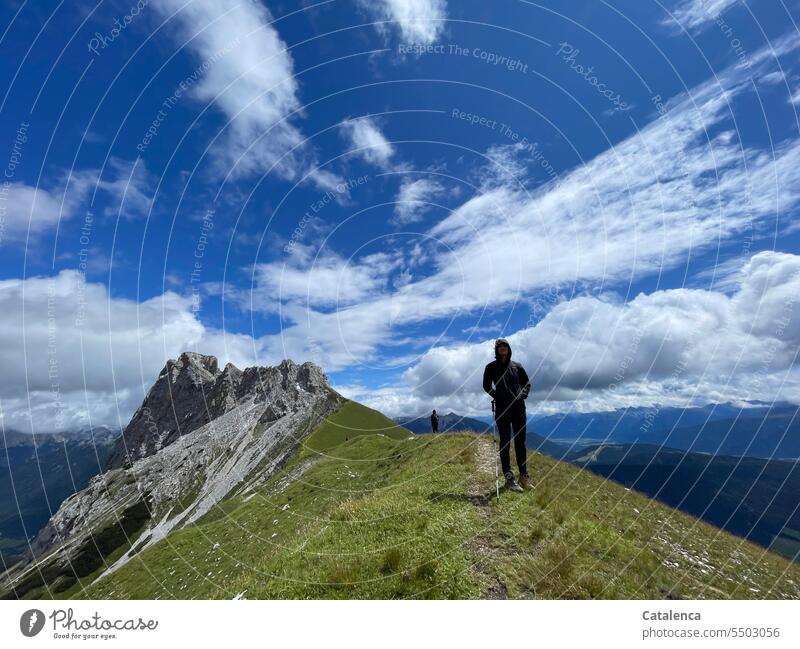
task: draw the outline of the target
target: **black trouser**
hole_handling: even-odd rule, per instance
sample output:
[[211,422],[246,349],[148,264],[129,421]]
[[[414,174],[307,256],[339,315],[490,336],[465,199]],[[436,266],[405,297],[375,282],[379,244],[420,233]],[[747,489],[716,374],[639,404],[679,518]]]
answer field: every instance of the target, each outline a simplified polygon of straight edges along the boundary
[[515,453],[518,467],[521,475],[527,475],[526,420],[526,411],[524,402],[518,402],[510,406],[498,404],[496,412],[496,421],[500,439],[500,455],[503,474],[507,476],[511,471],[510,458],[510,446],[513,427],[513,434]]
[[433,423],[432,426],[432,432],[434,433],[438,433],[438,423]]

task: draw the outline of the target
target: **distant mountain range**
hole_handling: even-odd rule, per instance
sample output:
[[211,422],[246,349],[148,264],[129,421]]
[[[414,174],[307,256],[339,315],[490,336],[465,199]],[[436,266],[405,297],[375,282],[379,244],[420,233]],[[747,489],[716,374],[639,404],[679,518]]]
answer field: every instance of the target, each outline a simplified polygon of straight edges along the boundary
[[[494,429],[492,420],[484,421],[479,418],[473,418],[459,415],[453,411],[443,415],[439,415],[439,432],[467,432],[492,433]],[[549,456],[558,458],[566,454],[569,450],[568,446],[553,443],[529,429],[526,436],[526,441],[528,448],[538,451]],[[427,434],[431,432],[430,414],[418,417],[398,417],[393,419],[394,422],[417,434]]]
[[[554,456],[558,455],[555,447],[544,447],[544,441],[574,448],[603,443],[639,443],[726,456],[743,456],[770,459],[800,459],[800,414],[797,406],[785,403],[771,405],[757,404],[746,409],[725,403],[693,408],[631,408],[589,413],[562,413],[550,415],[531,414],[528,418],[528,447]],[[471,430],[481,432],[492,429],[493,423],[491,416],[467,417],[451,412],[440,417],[440,430],[462,431]],[[419,417],[397,417],[395,421],[417,433],[430,432],[429,415]]]
[[28,541],[39,531],[67,497],[84,488],[92,477],[101,472],[111,449],[120,436],[120,431],[101,427],[91,429],[35,435],[11,431],[0,434],[0,554],[4,563],[14,562],[28,547]]
[[[439,432],[446,432],[466,431],[483,432],[490,430],[492,426],[491,422],[482,421],[479,419],[462,416],[452,412],[445,414],[439,414]],[[402,417],[394,418],[394,421],[410,431],[418,434],[431,433],[431,428],[430,413],[417,417]]]
[[663,445],[672,448],[729,456],[744,456],[771,459],[800,459],[800,418],[798,406],[782,403],[771,406],[758,406],[744,409],[728,404],[718,404],[695,408],[632,408],[596,413],[568,413],[552,415],[535,415],[529,418],[529,429],[553,442],[583,445],[607,442]]

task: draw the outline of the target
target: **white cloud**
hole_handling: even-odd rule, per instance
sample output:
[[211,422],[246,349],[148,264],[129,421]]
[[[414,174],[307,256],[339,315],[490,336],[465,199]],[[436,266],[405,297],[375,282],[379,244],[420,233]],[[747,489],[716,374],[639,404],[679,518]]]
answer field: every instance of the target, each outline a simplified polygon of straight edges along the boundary
[[[784,215],[800,205],[800,140],[787,140],[769,153],[746,148],[724,131],[709,143],[706,135],[727,125],[734,99],[752,88],[748,77],[758,69],[747,70],[734,66],[667,104],[666,112],[632,136],[593,159],[531,193],[514,181],[492,183],[426,232],[424,252],[413,256],[429,259],[434,268],[428,275],[417,272],[412,280],[375,296],[335,312],[324,312],[297,301],[286,303],[282,311],[288,324],[276,339],[296,352],[312,348],[329,371],[361,363],[365,356],[374,355],[384,340],[402,333],[402,328],[441,319],[443,326],[452,317],[494,309],[524,308],[525,297],[553,285],[570,286],[597,283],[626,282],[676,266],[744,232],[757,236],[773,226],[777,205]],[[798,41],[786,39],[778,47],[783,54],[796,48]],[[771,64],[768,54],[756,52],[751,60],[765,66]]]
[[205,70],[192,89],[193,96],[200,101],[213,103],[227,118],[225,130],[215,148],[221,172],[226,173],[230,170],[234,176],[265,172],[272,170],[291,181],[306,179],[328,189],[332,181],[329,172],[317,171],[315,160],[301,131],[289,122],[293,114],[301,110],[293,61],[272,22],[271,14],[261,2],[243,2],[238,0],[155,0],[151,3],[166,18],[174,15],[187,47]]
[[786,78],[784,73],[779,70],[769,72],[761,76],[758,80],[760,83],[768,85],[775,85],[782,84],[786,82]]
[[97,194],[105,199],[105,206],[101,214],[110,217],[133,218],[148,215],[152,206],[155,177],[146,168],[142,161],[134,162],[111,157],[103,174],[97,169],[85,169],[62,174],[57,181],[37,187],[18,182],[10,183],[4,201],[4,235],[10,240],[24,240],[28,231],[35,236],[54,229],[60,221],[66,221],[76,216],[82,209],[89,210],[92,197]]
[[[762,251],[741,267],[739,289],[732,295],[694,289],[674,289],[639,295],[627,303],[582,296],[556,305],[539,324],[509,336],[514,358],[524,364],[533,381],[535,401],[548,401],[542,405],[555,409],[562,400],[584,412],[636,405],[703,403],[707,402],[787,399],[800,404],[800,376],[797,365],[800,342],[800,256]],[[464,414],[485,414],[487,398],[481,387],[483,366],[492,359],[492,340],[476,344],[464,344],[430,349],[419,362],[404,373],[404,385],[361,394],[367,404],[392,416],[417,412],[442,405]]]
[[751,228],[758,234],[763,220],[776,218],[776,205],[785,213],[800,203],[800,143],[796,138],[775,147],[771,153],[743,148],[739,142],[724,135],[706,143],[706,133],[729,118],[729,102],[748,89],[747,74],[734,67],[720,76],[721,88],[712,80],[670,103],[668,114],[653,121],[638,133],[530,195],[509,182],[473,198],[429,231],[454,251],[455,261],[430,281],[442,288],[436,303],[473,308],[488,304],[509,304],[529,290],[584,280],[625,280],[674,266],[687,256]]
[[[275,262],[259,264],[253,269],[253,280],[257,288],[252,292],[238,293],[240,299],[253,299],[259,310],[277,312],[282,302],[292,302],[306,305],[311,308],[345,307],[375,298],[385,288],[389,274],[399,263],[397,256],[383,253],[368,255],[357,260],[347,259],[331,254],[310,257],[305,249],[302,254],[290,256],[285,263]],[[234,294],[226,288],[226,296]]]
[[153,197],[152,193],[157,183],[156,177],[148,171],[144,163],[140,158],[135,161],[128,161],[115,158],[110,158],[108,166],[109,171],[97,181],[98,188],[110,195],[113,199],[105,209],[105,215],[110,216],[120,216],[126,218],[134,218],[146,216],[150,213],[153,202]]
[[[430,44],[437,40],[444,28],[447,11],[446,0],[358,0],[359,5],[376,21],[393,21],[397,26],[403,39],[411,43],[424,44]],[[381,25],[377,25],[378,30],[385,33],[387,29]]]
[[62,199],[56,190],[51,191],[41,188],[32,187],[24,183],[14,182],[8,186],[5,202],[4,227],[4,236],[12,240],[24,239],[29,229],[33,236],[55,227],[60,218],[69,219],[74,215],[80,202],[75,194],[69,194],[68,198]]
[[372,118],[368,117],[345,120],[340,126],[340,131],[349,141],[352,147],[352,153],[359,156],[368,162],[382,168],[388,168],[395,152],[392,144],[388,141]]
[[739,2],[739,0],[683,0],[672,12],[674,18],[666,19],[665,24],[673,26],[675,21],[690,31],[698,31],[712,23],[723,13]]
[[77,271],[63,271],[56,276],[0,281],[0,364],[4,368],[0,380],[0,411],[5,428],[28,430],[33,420],[36,431],[52,431],[87,425],[89,415],[93,424],[124,425],[167,360],[186,350],[216,355],[223,363],[229,360],[242,367],[255,364],[260,348],[249,336],[225,333],[204,326],[192,310],[192,299],[169,291],[140,303],[110,296],[104,284],[86,282]]
[[398,224],[408,224],[421,220],[433,200],[443,194],[445,190],[441,183],[434,179],[428,178],[413,179],[407,178],[402,182],[397,195],[394,208],[395,220]]
[[492,145],[485,153],[485,164],[482,164],[476,169],[474,181],[485,192],[497,187],[509,186],[522,188],[527,185],[529,177],[528,168],[531,161],[532,146],[521,143],[512,144]]

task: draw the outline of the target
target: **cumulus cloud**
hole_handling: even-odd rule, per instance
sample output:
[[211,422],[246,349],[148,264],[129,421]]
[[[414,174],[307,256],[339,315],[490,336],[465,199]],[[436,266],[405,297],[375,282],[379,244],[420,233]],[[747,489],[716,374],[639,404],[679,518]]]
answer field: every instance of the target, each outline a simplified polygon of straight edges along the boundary
[[[590,411],[632,406],[785,399],[800,403],[800,373],[797,366],[800,347],[800,255],[762,251],[740,267],[737,290],[732,295],[696,289],[674,289],[639,295],[628,302],[584,296],[557,304],[540,323],[508,336],[516,360],[522,361],[533,381],[533,400],[552,408],[572,406],[580,410]],[[437,403],[465,414],[486,414],[486,397],[481,388],[482,368],[492,357],[492,340],[484,342],[433,348],[403,374],[404,384],[372,393],[351,385],[349,394],[362,396],[368,404],[393,416],[424,411]]]
[[[405,41],[421,44],[429,44],[435,42],[443,30],[447,13],[447,7],[446,0],[358,0],[358,4],[376,21],[393,21]],[[388,31],[384,25],[376,25],[377,29],[384,34]]]
[[346,137],[352,148],[352,153],[359,156],[369,163],[373,164],[382,168],[388,168],[395,152],[392,144],[388,141],[372,118],[368,117],[345,120],[340,126],[341,133]]
[[21,430],[54,431],[94,424],[124,426],[167,359],[187,350],[217,355],[221,362],[231,361],[242,367],[254,364],[261,350],[251,337],[221,332],[203,325],[193,311],[191,297],[168,292],[140,303],[111,296],[103,284],[87,282],[78,271],[63,271],[55,276],[0,281],[0,363],[4,369],[0,378],[0,412],[3,427]]

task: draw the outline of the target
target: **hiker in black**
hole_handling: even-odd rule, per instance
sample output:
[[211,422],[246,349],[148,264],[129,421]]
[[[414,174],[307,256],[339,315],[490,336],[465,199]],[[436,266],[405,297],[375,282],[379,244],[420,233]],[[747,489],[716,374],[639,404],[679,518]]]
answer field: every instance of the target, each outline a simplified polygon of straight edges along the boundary
[[431,421],[432,433],[438,433],[438,428],[439,418],[437,414],[435,409],[434,409],[430,418]]
[[513,436],[516,458],[522,487],[529,488],[531,483],[527,468],[526,427],[526,410],[524,401],[528,396],[531,387],[528,376],[521,364],[511,360],[511,347],[507,340],[500,338],[495,343],[495,360],[486,365],[483,377],[483,388],[493,399],[493,410],[500,438],[500,455],[503,473],[506,480],[506,488],[515,491],[523,490],[515,480],[510,463],[510,444]]

